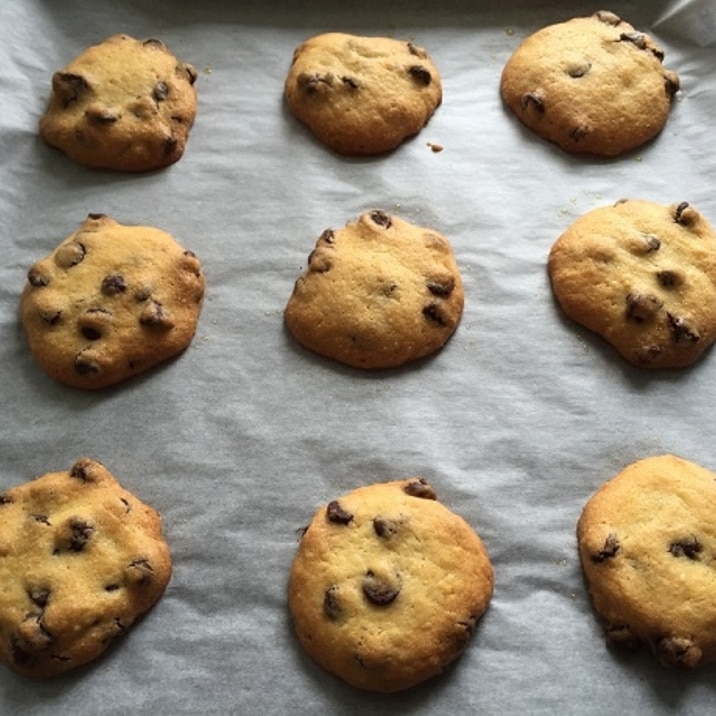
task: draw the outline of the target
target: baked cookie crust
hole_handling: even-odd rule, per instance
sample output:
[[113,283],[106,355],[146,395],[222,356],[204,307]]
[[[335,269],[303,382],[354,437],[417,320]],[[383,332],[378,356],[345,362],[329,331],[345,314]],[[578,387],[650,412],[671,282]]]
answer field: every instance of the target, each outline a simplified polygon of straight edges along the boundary
[[367,37],[341,33],[325,33],[308,39],[295,50],[291,67],[286,78],[284,93],[287,105],[295,117],[310,128],[319,140],[335,152],[345,155],[376,155],[395,149],[407,138],[416,134],[425,126],[442,101],[442,84],[439,72],[427,52],[413,43],[385,37]]
[[196,329],[204,295],[205,281],[199,260],[193,252],[183,249],[170,234],[154,227],[121,225],[105,214],[90,214],[77,231],[64,240],[51,254],[30,268],[20,302],[20,314],[32,354],[48,375],[63,383],[79,388],[94,389],[106,387],[148,370],[178,354],[190,343]]
[[713,598],[716,587],[716,572],[713,567],[716,550],[716,528],[713,517],[713,506],[716,499],[716,474],[692,462],[667,454],[644,459],[630,465],[599,488],[587,503],[578,522],[577,533],[580,558],[595,610],[603,622],[608,644],[623,649],[632,649],[641,644],[648,645],[664,666],[692,668],[711,662],[716,658],[716,605]]
[[434,353],[444,346],[458,326],[464,306],[464,292],[461,276],[449,241],[436,231],[417,226],[377,209],[363,215],[340,230],[327,229],[319,238],[308,259],[308,268],[297,280],[284,312],[287,328],[300,344],[317,353],[354,367],[373,369],[396,367]]
[[576,18],[543,28],[524,40],[506,63],[501,76],[500,91],[504,103],[523,124],[538,135],[572,154],[588,154],[610,157],[621,155],[642,145],[661,132],[669,115],[673,98],[680,85],[678,74],[663,67],[664,52],[649,35],[639,31],[612,12],[600,11],[589,17]]
[[184,153],[190,131],[195,119],[197,104],[195,84],[197,73],[193,66],[176,58],[162,41],[154,39],[139,40],[119,33],[85,50],[62,70],[55,73],[52,79],[52,91],[47,108],[39,123],[39,135],[48,144],[64,152],[71,160],[90,168],[134,172],[142,172],[163,168],[178,161]]
[[476,624],[488,607],[494,588],[494,574],[484,543],[464,520],[437,501],[434,490],[424,479],[415,478],[365,486],[319,508],[303,535],[291,570],[289,584],[289,606],[301,645],[320,666],[358,688],[382,692],[405,690],[441,672],[466,649]]
[[0,494],[0,661],[18,673],[35,678],[51,678],[96,659],[161,597],[170,579],[172,566],[169,548],[162,535],[161,515],[122,487],[102,464],[89,458],[81,458],[67,471],[50,473]]
[[553,291],[560,305],[569,317],[605,338],[628,362],[643,368],[683,368],[695,362],[716,339],[716,233],[706,218],[687,202],[663,205],[643,200],[623,200],[612,206],[595,209],[578,218],[557,240],[550,251],[548,266]]

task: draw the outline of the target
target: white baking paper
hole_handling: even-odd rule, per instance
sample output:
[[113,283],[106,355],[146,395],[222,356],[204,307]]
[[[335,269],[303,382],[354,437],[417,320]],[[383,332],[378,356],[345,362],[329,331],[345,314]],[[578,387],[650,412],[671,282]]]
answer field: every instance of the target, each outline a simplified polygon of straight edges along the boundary
[[[0,669],[0,714],[533,714],[707,714],[716,704],[713,667],[692,674],[665,670],[646,652],[622,661],[606,649],[583,582],[575,545],[575,526],[583,505],[600,484],[637,459],[669,451],[716,470],[712,422],[716,393],[716,356],[712,351],[690,369],[654,374],[629,367],[608,345],[561,315],[550,292],[545,262],[553,241],[580,214],[627,196],[669,203],[687,200],[716,223],[714,118],[716,107],[716,7],[712,1],[615,1],[609,8],[656,38],[683,84],[665,129],[654,142],[615,161],[570,157],[526,131],[500,103],[501,68],[522,39],[542,26],[603,8],[584,1],[310,2],[4,0],[0,7],[0,365],[0,490],[69,465],[84,454],[102,461],[129,490],[161,511],[175,566],[171,583],[158,605],[99,661],[51,681],[38,683]],[[286,582],[299,537],[316,507],[360,485],[416,475],[429,479],[446,505],[467,519],[485,540],[497,574],[494,598],[466,654],[445,674],[403,694],[387,696],[358,692],[315,666],[298,646],[286,608]],[[28,268],[70,234],[90,212],[105,212],[122,223],[158,225],[200,256],[207,276],[207,293],[197,335],[185,354],[149,374],[102,392],[82,392],[55,383],[36,367],[18,323],[18,304]],[[450,343],[432,359],[398,370],[370,374],[333,364],[298,348],[283,327],[281,311],[318,235],[376,207],[441,232],[451,240],[464,278],[467,299],[462,323]],[[89,45],[118,32],[160,39],[198,70],[199,111],[184,158],[168,169],[140,176],[86,170],[43,144],[36,134],[54,73]],[[329,29],[410,39],[427,48],[442,73],[445,99],[426,129],[388,156],[359,159],[339,158],[320,145],[285,109],[281,92],[294,48],[307,37]]]

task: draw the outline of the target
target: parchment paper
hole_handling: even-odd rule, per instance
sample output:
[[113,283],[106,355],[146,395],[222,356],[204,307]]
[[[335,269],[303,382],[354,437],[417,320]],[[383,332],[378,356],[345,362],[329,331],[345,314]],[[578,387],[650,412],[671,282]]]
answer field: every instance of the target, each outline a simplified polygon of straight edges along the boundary
[[[610,8],[660,41],[683,86],[664,132],[651,144],[614,161],[570,157],[524,130],[499,102],[501,68],[521,39],[546,24],[603,9],[591,2],[325,2],[295,2],[4,0],[0,8],[0,237],[3,259],[0,263],[0,490],[70,465],[83,454],[101,460],[132,492],[162,512],[174,562],[173,580],[158,605],[98,662],[52,681],[37,683],[0,669],[0,714],[523,714],[705,714],[715,703],[713,667],[692,674],[663,670],[646,651],[624,661],[607,651],[582,580],[573,532],[582,507],[599,485],[636,459],[669,451],[716,470],[712,420],[716,388],[716,356],[712,351],[688,370],[653,374],[630,368],[601,340],[564,318],[553,301],[546,271],[547,252],[560,233],[582,213],[628,196],[668,203],[687,199],[715,223],[716,8],[711,0],[613,2]],[[286,606],[286,582],[298,535],[318,506],[362,484],[416,475],[429,478],[444,503],[469,521],[486,542],[497,574],[494,599],[465,655],[444,675],[401,695],[385,696],[357,692],[315,666],[297,645]],[[105,212],[122,223],[158,225],[198,254],[207,273],[207,295],[196,338],[185,354],[156,371],[106,391],[88,394],[52,382],[33,362],[16,316],[28,266],[48,253],[91,212]],[[318,235],[376,207],[444,233],[453,244],[467,290],[464,318],[452,341],[436,357],[400,370],[368,374],[329,363],[298,348],[283,328],[281,311]],[[199,111],[186,153],[172,168],[142,176],[84,170],[38,140],[36,127],[49,93],[51,75],[87,47],[117,32],[160,39],[198,70]],[[307,37],[326,30],[393,35],[425,46],[442,72],[445,101],[422,133],[388,156],[346,160],[327,151],[287,113],[282,101],[283,82],[294,48]]]

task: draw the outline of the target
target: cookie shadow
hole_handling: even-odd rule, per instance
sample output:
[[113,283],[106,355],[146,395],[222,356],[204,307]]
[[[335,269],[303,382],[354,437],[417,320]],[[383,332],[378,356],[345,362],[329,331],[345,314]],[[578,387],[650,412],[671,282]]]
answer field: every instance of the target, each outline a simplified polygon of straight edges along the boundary
[[597,361],[610,372],[618,373],[631,387],[636,392],[644,392],[648,390],[656,383],[672,383],[676,384],[689,379],[690,372],[697,369],[709,353],[709,349],[698,359],[692,364],[683,368],[663,369],[640,368],[628,362],[605,338],[583,326],[567,316],[553,295],[552,300],[552,307],[555,315],[565,333],[576,338],[583,348],[584,353]]
[[418,372],[437,359],[438,355],[449,346],[451,338],[438,350],[427,356],[407,362],[402,365],[390,368],[363,368],[350,366],[337,360],[323,356],[301,345],[293,336],[284,321],[282,329],[284,344],[287,350],[301,360],[345,376],[369,380],[386,380],[410,373]]

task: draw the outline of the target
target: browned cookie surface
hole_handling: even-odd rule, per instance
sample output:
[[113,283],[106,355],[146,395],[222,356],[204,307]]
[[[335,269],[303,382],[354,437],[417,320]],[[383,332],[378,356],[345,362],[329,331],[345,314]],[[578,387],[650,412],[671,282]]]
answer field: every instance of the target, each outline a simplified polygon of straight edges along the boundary
[[703,467],[672,455],[660,455],[633,463],[601,487],[586,504],[578,524],[579,552],[595,610],[603,621],[608,642],[615,647],[632,648],[641,643],[649,645],[664,665],[691,668],[713,661],[716,656],[716,605],[713,598],[716,587],[716,525],[713,518],[713,506],[716,502],[716,475]]
[[160,514],[123,488],[102,464],[84,457],[68,471],[52,473],[0,493],[0,660],[16,672],[39,678],[52,677],[95,659],[142,614],[151,608],[163,593],[171,574],[171,555],[162,535]]
[[523,124],[568,152],[610,156],[620,155],[643,144],[657,135],[666,123],[674,95],[679,88],[679,76],[663,67],[664,53],[652,38],[610,12],[600,11],[589,17],[581,17],[543,28],[524,40],[506,63],[501,77],[501,94],[505,103]]
[[707,219],[685,201],[666,206],[644,200],[623,200],[612,206],[595,209],[580,217],[560,236],[551,249],[548,265],[554,294],[569,317],[605,337],[628,362],[644,368],[677,368],[691,365],[716,339],[716,234]]
[[295,50],[292,64],[285,82],[285,98],[292,113],[312,130],[321,141],[336,152],[346,155],[372,155],[387,152],[423,128],[442,101],[442,87],[440,75],[427,52],[413,43],[384,37],[365,37],[342,33],[326,33],[308,39]]
[[88,48],[62,70],[52,76],[52,91],[48,106],[39,126],[41,136],[45,142],[61,150],[76,162],[92,168],[139,172],[162,168],[177,161],[183,154],[196,113],[196,70],[190,64],[179,61],[160,40],[139,40],[122,34],[110,37],[100,44]]
[[103,388],[147,370],[177,354],[189,344],[195,332],[202,303],[205,281],[199,260],[193,253],[182,248],[168,233],[152,227],[122,226],[106,215],[90,215],[76,232],[63,241],[50,255],[32,266],[21,299],[21,317],[32,353],[45,371],[58,381],[80,388]]
[[440,673],[466,649],[475,626],[487,608],[493,592],[493,570],[483,542],[463,519],[438,502],[434,491],[425,480],[414,478],[361,487],[319,508],[302,537],[290,574],[289,605],[301,645],[321,666],[358,688],[384,692],[404,690]]
[[463,311],[464,295],[462,280],[449,241],[436,231],[417,226],[381,211],[373,211],[363,215],[343,228],[323,232],[309,257],[307,270],[298,278],[285,310],[286,323],[293,336],[304,346],[320,354],[352,366],[371,369],[395,367],[433,353],[440,349],[456,330]]

